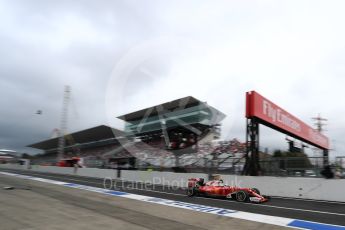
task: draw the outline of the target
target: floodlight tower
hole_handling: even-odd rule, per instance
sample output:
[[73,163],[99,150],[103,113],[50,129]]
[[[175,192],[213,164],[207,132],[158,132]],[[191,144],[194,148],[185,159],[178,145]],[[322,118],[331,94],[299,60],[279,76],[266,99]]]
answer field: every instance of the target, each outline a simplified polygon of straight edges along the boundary
[[57,159],[58,161],[63,158],[64,154],[65,140],[65,134],[67,129],[68,115],[68,109],[70,98],[70,93],[71,91],[70,86],[66,85],[65,85],[64,89],[63,104],[61,115],[59,135],[58,152]]

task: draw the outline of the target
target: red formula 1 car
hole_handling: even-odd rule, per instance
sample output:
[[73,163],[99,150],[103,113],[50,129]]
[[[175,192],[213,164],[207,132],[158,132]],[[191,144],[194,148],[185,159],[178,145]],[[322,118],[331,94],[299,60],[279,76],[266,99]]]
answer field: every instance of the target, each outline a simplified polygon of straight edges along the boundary
[[233,199],[240,202],[245,202],[262,203],[268,201],[269,197],[261,195],[259,190],[255,188],[242,188],[234,186],[228,186],[224,184],[222,180],[215,180],[204,183],[204,178],[192,178],[188,180],[187,196],[197,196],[218,197],[222,198]]

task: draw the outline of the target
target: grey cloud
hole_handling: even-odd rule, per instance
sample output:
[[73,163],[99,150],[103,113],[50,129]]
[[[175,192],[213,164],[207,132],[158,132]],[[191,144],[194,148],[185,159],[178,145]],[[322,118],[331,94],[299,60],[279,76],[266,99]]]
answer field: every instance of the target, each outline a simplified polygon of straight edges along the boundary
[[[335,141],[339,156],[345,149],[342,133],[345,123],[339,115],[345,113],[343,103],[337,100],[341,95],[345,75],[343,44],[345,33],[340,29],[345,18],[340,10],[343,3],[337,2],[325,5],[317,2],[311,11],[308,2],[270,3],[255,2],[250,6],[240,2],[219,1],[215,3],[195,1],[118,1],[102,0],[68,1],[20,0],[14,1],[1,1],[0,6],[0,147],[28,151],[24,146],[49,137],[53,129],[58,127],[62,104],[63,85],[69,84],[72,88],[72,98],[69,117],[69,131],[88,128],[94,125],[107,123],[105,96],[112,70],[129,53],[135,51],[137,46],[160,37],[180,38],[193,48],[185,50],[183,45],[169,44],[159,49],[174,49],[178,51],[148,58],[131,70],[124,89],[114,86],[113,90],[124,90],[124,108],[118,108],[119,113],[131,111],[188,95],[207,101],[227,115],[223,125],[223,137],[245,139],[244,92],[255,89],[311,125],[310,118],[320,112],[329,118],[328,136]],[[262,144],[272,149],[286,147],[284,136],[263,128]],[[42,109],[43,115],[35,115],[36,109]],[[325,14],[324,19],[318,17]]]

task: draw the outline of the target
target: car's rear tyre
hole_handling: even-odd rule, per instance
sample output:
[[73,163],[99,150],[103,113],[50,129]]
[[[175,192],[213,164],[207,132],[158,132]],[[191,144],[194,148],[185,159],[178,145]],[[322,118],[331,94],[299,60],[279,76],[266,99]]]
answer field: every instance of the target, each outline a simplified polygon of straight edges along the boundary
[[246,191],[240,190],[242,191],[238,191],[236,194],[236,201],[241,202],[245,202],[249,199],[249,195]]
[[260,195],[260,191],[256,188],[251,188],[251,190],[252,190],[259,195]]

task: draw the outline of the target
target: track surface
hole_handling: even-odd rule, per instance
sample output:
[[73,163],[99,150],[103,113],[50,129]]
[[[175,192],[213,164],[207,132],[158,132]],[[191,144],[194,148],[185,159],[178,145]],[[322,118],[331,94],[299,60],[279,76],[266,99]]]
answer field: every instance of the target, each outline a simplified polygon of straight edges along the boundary
[[0,187],[9,186],[16,187],[12,190],[6,190],[0,189],[0,221],[1,225],[0,229],[13,230],[44,230],[48,229],[63,230],[67,229],[80,230],[108,229],[125,230],[179,230],[183,229],[194,230],[205,230],[209,229],[220,230],[228,229],[247,230],[282,230],[290,228],[245,220],[195,211],[174,207],[146,202],[125,198],[121,196],[106,195],[102,193],[97,193],[80,189],[76,189],[63,186],[0,174]]
[[[121,182],[118,181],[113,184],[113,189],[116,184],[116,190],[125,191],[130,193],[180,201],[223,208],[268,215],[284,217],[311,221],[345,226],[345,203],[338,202],[317,201],[297,199],[281,198],[273,198],[269,202],[262,204],[241,203],[230,200],[216,199],[200,197],[195,197],[191,198],[186,196],[185,190],[180,188],[171,188],[164,186],[151,186],[137,183]],[[15,170],[1,169],[1,171],[11,172],[21,174],[56,180],[96,187],[104,188],[104,180],[102,179],[86,177],[36,172],[20,170]],[[110,181],[107,181],[107,186],[110,186]]]

